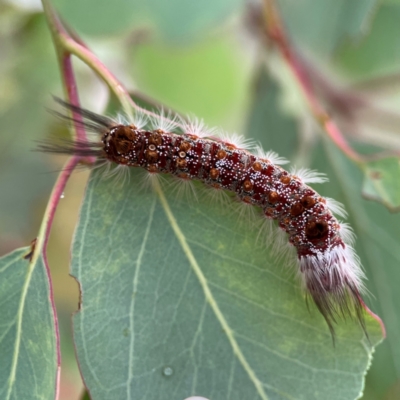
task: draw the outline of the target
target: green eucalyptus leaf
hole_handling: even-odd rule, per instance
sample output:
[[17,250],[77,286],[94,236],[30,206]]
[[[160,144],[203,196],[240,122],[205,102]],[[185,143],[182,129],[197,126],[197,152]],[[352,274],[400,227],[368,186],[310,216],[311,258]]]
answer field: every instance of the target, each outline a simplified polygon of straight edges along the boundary
[[186,42],[212,29],[220,27],[226,20],[230,16],[242,6],[245,2],[242,0],[208,0],[198,1],[176,0],[166,2],[163,0],[144,0],[148,14],[152,21],[157,31],[164,40]]
[[231,197],[223,205],[212,199],[199,182],[194,188],[206,197],[177,200],[177,192],[169,185],[163,185],[157,195],[143,186],[145,175],[140,170],[131,169],[131,183],[118,187],[115,182],[104,180],[99,171],[92,174],[84,200],[72,250],[72,273],[81,285],[81,309],[74,317],[74,333],[78,359],[85,383],[94,400],[115,398],[134,399],[183,399],[192,395],[201,395],[214,400],[225,399],[356,399],[362,391],[364,374],[370,362],[373,347],[381,338],[380,326],[367,315],[368,342],[359,326],[352,321],[342,322],[337,326],[337,342],[334,348],[326,323],[313,305],[308,310],[293,272],[271,255],[259,226],[236,208],[237,204]]
[[28,227],[32,220],[32,214],[34,207],[51,188],[54,177],[50,174],[44,158],[37,152],[32,151],[37,145],[35,141],[43,139],[45,135],[48,116],[44,109],[59,78],[56,65],[56,60],[45,18],[41,15],[36,15],[28,18],[27,23],[7,36],[0,36],[0,42],[10,47],[0,68],[4,79],[0,79],[0,119],[1,123],[0,148],[0,233],[1,241],[8,237],[17,237],[29,231]]
[[121,0],[107,1],[87,0],[83,1],[77,0],[54,0],[53,3],[61,17],[75,30],[81,34],[103,36],[114,35],[131,29],[135,26],[139,25],[145,16],[144,1],[138,0]]
[[400,16],[400,2],[396,4],[382,4],[379,8],[368,35],[359,42],[354,43],[350,42],[345,44],[339,51],[335,60],[336,66],[340,68],[348,75],[358,80],[381,75],[393,73],[397,72],[400,59],[400,45],[397,39],[400,33],[400,24],[398,23]]
[[368,162],[365,166],[366,168],[363,186],[363,193],[366,198],[382,203],[390,210],[394,212],[400,211],[400,159],[397,157],[389,157],[380,160]]
[[160,0],[117,0],[110,2],[99,2],[95,0],[55,0],[54,2],[59,12],[66,21],[81,33],[100,36],[113,35],[126,31],[150,26],[163,40],[185,42],[195,39],[206,31],[218,27],[243,4],[243,0],[204,0],[200,2],[195,1],[177,0],[164,1]]
[[166,46],[159,42],[142,45],[132,53],[132,72],[142,91],[175,109],[200,116],[208,121],[219,121],[225,117],[232,129],[239,123],[238,118],[242,117],[248,88],[250,67],[248,60],[244,60],[240,63],[237,62],[238,56],[242,54],[233,46],[231,38],[224,36],[218,36],[189,47]]
[[362,0],[358,1],[336,0],[321,0],[317,1],[309,0],[298,1],[294,0],[278,0],[283,19],[289,31],[292,40],[302,47],[306,47],[319,57],[329,58],[340,43],[347,39],[356,39],[368,31],[369,22],[377,2],[376,0]]
[[255,89],[246,132],[248,136],[260,143],[265,150],[272,150],[278,153],[279,155],[288,159],[293,159],[298,147],[298,125],[293,117],[286,114],[280,105],[282,96],[279,85],[267,75],[266,71],[262,68],[258,73],[255,83]]
[[58,379],[56,332],[53,309],[50,298],[49,278],[44,263],[43,259],[40,255],[36,262],[30,262],[28,256],[31,250],[27,247],[16,250],[0,259],[0,313],[1,317],[0,340],[0,398],[6,400],[16,399],[49,400],[56,398]]

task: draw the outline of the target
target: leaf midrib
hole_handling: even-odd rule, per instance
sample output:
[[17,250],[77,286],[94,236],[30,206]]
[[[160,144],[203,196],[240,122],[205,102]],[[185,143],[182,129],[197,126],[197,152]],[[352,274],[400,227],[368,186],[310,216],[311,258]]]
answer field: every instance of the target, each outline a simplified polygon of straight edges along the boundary
[[262,400],[269,400],[262,383],[258,378],[245,357],[239,345],[234,336],[233,332],[218,305],[209,287],[207,280],[202,271],[189,245],[174,216],[162,189],[156,180],[153,184],[154,189],[160,201],[168,220],[183,251],[188,259],[193,270],[202,287],[204,294],[223,330],[226,335],[235,355],[253,383],[259,395]]

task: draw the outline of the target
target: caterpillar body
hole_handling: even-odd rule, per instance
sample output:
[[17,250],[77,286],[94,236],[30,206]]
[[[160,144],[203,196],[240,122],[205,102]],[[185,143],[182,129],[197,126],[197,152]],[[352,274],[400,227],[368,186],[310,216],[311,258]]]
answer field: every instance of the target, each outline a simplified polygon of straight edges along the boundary
[[[306,183],[323,182],[321,174],[303,170],[288,172],[279,165],[284,161],[272,152],[264,153],[259,148],[256,155],[225,137],[221,140],[208,131],[201,122],[183,123],[182,133],[176,133],[176,124],[162,113],[158,118],[147,119],[140,115],[133,121],[118,121],[56,99],[65,108],[79,114],[84,119],[74,120],[86,129],[98,133],[95,142],[74,142],[61,144],[45,144],[40,147],[43,151],[90,156],[125,167],[142,167],[152,174],[167,173],[184,180],[199,180],[212,187],[232,191],[244,203],[260,207],[266,218],[277,220],[280,228],[287,233],[289,243],[296,248],[298,272],[306,292],[310,296],[325,319],[333,336],[333,324],[338,316],[356,317],[365,331],[363,313],[364,303],[361,296],[363,275],[359,260],[352,247],[353,233],[347,224],[339,222],[334,213],[344,216],[339,203],[321,196]],[[60,118],[72,119],[61,113],[55,112]]]

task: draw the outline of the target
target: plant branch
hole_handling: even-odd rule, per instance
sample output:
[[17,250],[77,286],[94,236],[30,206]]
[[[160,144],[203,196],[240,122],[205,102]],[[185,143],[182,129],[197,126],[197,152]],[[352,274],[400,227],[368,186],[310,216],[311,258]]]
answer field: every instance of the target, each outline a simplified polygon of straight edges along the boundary
[[47,246],[53,221],[58,204],[67,182],[73,170],[79,161],[79,157],[72,157],[67,163],[65,167],[60,174],[50,196],[38,235],[32,246],[32,254],[30,257],[30,265],[32,269],[35,268],[40,255],[42,254],[44,266],[45,266],[49,285],[49,297],[51,304],[53,315],[55,334],[56,339],[57,359],[56,388],[55,398],[58,399],[60,386],[61,351],[60,346],[60,339],[58,321],[53,291],[51,276],[47,256]]
[[292,48],[289,43],[279,14],[276,6],[274,0],[264,0],[264,13],[265,29],[268,37],[273,41],[287,63],[297,81],[299,86],[307,101],[310,109],[315,118],[333,141],[347,157],[361,167],[365,161],[363,156],[350,147],[337,125],[320,104],[315,94],[307,72]]
[[[72,70],[67,64],[70,63],[70,56],[73,55],[82,61],[94,71],[100,79],[104,82],[120,103],[126,115],[132,116],[132,110],[143,113],[151,117],[157,117],[158,114],[144,109],[136,104],[131,97],[128,91],[124,86],[91,51],[84,43],[75,32],[62,24],[48,0],[42,0],[45,14],[48,20],[48,23],[57,52],[66,89],[68,101],[74,104],[79,105],[78,97],[74,90],[76,88],[75,81],[71,76]],[[77,130],[82,128],[76,125]]]

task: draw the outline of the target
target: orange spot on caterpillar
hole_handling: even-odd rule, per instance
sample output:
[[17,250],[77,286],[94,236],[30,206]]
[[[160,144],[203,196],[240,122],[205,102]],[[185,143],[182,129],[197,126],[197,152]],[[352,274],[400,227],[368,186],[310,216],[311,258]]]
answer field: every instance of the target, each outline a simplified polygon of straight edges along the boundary
[[245,180],[243,184],[243,186],[244,190],[248,192],[252,190],[253,189],[253,185],[251,181],[249,180]]
[[269,203],[274,204],[278,202],[279,198],[279,194],[275,191],[271,191],[268,195],[268,199]]
[[178,168],[183,169],[187,167],[187,161],[185,159],[179,158],[176,161],[176,165]]
[[311,208],[316,204],[316,200],[311,196],[306,196],[301,199],[301,204],[302,204],[304,208]]
[[296,217],[303,213],[304,209],[304,208],[301,203],[296,203],[291,207],[290,212],[293,217]]
[[119,160],[119,164],[123,165],[127,165],[129,163],[129,159],[128,158],[120,157]]
[[189,174],[183,173],[181,173],[177,175],[179,178],[186,180],[190,179],[188,175]]
[[184,152],[186,152],[190,150],[191,146],[191,144],[189,142],[185,141],[180,144],[180,150]]
[[290,224],[291,220],[289,217],[286,217],[283,221],[283,223],[287,226]]
[[154,132],[150,135],[149,140],[149,144],[156,145],[154,146],[158,146],[162,145],[162,136],[161,134],[157,132]]
[[216,157],[219,159],[224,159],[227,155],[226,151],[221,149],[217,151]]
[[288,175],[283,175],[280,177],[280,181],[284,184],[289,184],[291,181],[291,177]]
[[220,173],[218,169],[214,168],[212,168],[209,173],[212,180],[213,178],[213,180],[217,179]]
[[270,207],[268,207],[264,209],[264,213],[267,217],[272,218],[274,214],[274,209]]
[[184,151],[180,151],[178,154],[181,159],[182,157],[182,159],[186,157],[186,152]]
[[262,169],[262,164],[259,162],[254,162],[254,164],[252,166],[253,169],[258,172],[262,171],[263,167]]
[[297,246],[300,242],[300,240],[299,236],[295,235],[293,237],[292,235],[289,239],[290,243],[291,243],[295,246]]
[[251,197],[247,196],[246,196],[242,198],[242,201],[247,204],[252,204],[252,202]]
[[158,173],[159,171],[156,165],[152,164],[147,167],[148,172],[153,173]]
[[148,162],[153,163],[157,161],[158,159],[158,153],[157,153],[155,145],[151,144],[149,147],[149,148],[145,153],[145,157]]

